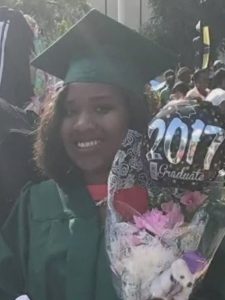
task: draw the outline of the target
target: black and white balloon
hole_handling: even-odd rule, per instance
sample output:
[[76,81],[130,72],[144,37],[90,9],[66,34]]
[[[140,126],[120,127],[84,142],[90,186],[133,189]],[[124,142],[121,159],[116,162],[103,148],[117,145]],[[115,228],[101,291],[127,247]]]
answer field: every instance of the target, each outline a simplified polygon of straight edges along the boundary
[[213,180],[218,174],[219,170],[221,170],[224,162],[225,130],[225,124],[223,118],[218,109],[210,103],[205,101],[200,102],[193,100],[183,101],[173,101],[163,108],[150,123],[148,126],[147,140],[145,142],[145,148],[147,152],[146,156],[148,163],[151,178],[159,183],[164,185],[188,188],[201,186],[209,180]]

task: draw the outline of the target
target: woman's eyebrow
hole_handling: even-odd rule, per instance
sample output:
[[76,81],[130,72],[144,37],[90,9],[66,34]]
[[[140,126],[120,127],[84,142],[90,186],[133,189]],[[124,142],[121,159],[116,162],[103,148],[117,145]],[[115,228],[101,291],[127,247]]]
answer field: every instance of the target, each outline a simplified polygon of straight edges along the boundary
[[110,99],[112,98],[112,95],[106,94],[101,94],[99,95],[95,95],[91,96],[91,100],[97,100],[95,101],[99,100]]
[[[101,94],[97,95],[93,95],[89,97],[91,98],[88,98],[92,101],[93,100],[95,101],[107,99],[112,99],[112,95],[108,94]],[[78,98],[80,97],[72,97],[74,98],[70,98],[65,101],[66,104],[70,105],[74,104],[75,101],[80,99]]]
[[74,100],[72,99],[66,99],[66,101],[64,103],[65,106],[70,106],[74,104]]

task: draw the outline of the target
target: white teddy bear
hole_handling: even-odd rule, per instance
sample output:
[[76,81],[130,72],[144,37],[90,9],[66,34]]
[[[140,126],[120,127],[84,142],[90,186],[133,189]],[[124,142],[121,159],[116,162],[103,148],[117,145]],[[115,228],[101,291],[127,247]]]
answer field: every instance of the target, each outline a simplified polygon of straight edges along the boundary
[[190,271],[186,263],[183,259],[177,259],[172,263],[171,267],[162,273],[152,281],[150,289],[151,298],[153,299],[155,298],[165,300],[188,300],[193,288],[194,283],[195,279],[193,274]]
[[168,268],[172,263],[175,259],[175,257],[172,249],[164,247],[158,238],[154,237],[147,245],[140,245],[136,247],[131,247],[131,250],[128,256],[124,258],[121,262],[122,267],[120,270],[120,274],[122,282],[122,287],[123,299],[136,300],[140,299],[145,300],[149,299],[151,293],[149,292],[151,284],[154,279],[159,276],[160,272]]

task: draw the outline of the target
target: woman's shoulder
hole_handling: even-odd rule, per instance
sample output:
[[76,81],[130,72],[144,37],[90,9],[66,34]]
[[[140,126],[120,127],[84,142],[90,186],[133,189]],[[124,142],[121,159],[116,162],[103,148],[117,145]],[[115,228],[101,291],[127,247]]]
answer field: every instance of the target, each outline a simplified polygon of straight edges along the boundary
[[21,196],[21,203],[23,202],[27,203],[25,205],[29,207],[31,214],[32,219],[35,220],[42,221],[40,220],[53,219],[57,218],[62,215],[63,209],[61,201],[60,202],[59,188],[56,182],[52,180],[47,180],[36,184],[28,183],[23,189]]
[[33,194],[41,194],[50,193],[56,190],[57,190],[57,183],[53,180],[49,179],[51,180],[44,180],[38,183],[36,183],[28,182],[25,186],[23,190],[26,191],[28,191]]
[[37,183],[29,182],[25,185],[21,191],[21,195],[20,198],[27,198],[27,197],[31,199],[33,198],[37,198],[41,197],[42,199],[43,197],[45,198],[48,196],[56,193],[58,189],[57,184],[54,180],[44,180],[42,181]]

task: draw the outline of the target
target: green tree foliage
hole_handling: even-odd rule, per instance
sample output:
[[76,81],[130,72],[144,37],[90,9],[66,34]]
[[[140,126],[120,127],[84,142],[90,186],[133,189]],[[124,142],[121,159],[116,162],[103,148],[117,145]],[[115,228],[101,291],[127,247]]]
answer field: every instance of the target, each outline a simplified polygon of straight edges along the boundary
[[86,0],[2,0],[4,5],[21,10],[25,14],[32,16],[37,22],[39,26],[42,30],[46,38],[48,43],[52,42],[54,40],[63,33],[91,8]]
[[225,34],[225,0],[206,0],[204,7],[200,4],[200,0],[149,0],[149,5],[152,10],[152,15],[150,18],[148,23],[144,29],[144,34],[156,41],[156,42],[169,49],[178,56],[181,63],[183,64],[192,65],[194,53],[192,40],[199,34],[196,30],[196,25],[200,19],[204,19],[210,25],[213,38],[213,56],[215,56],[215,49],[221,46],[221,42]]

